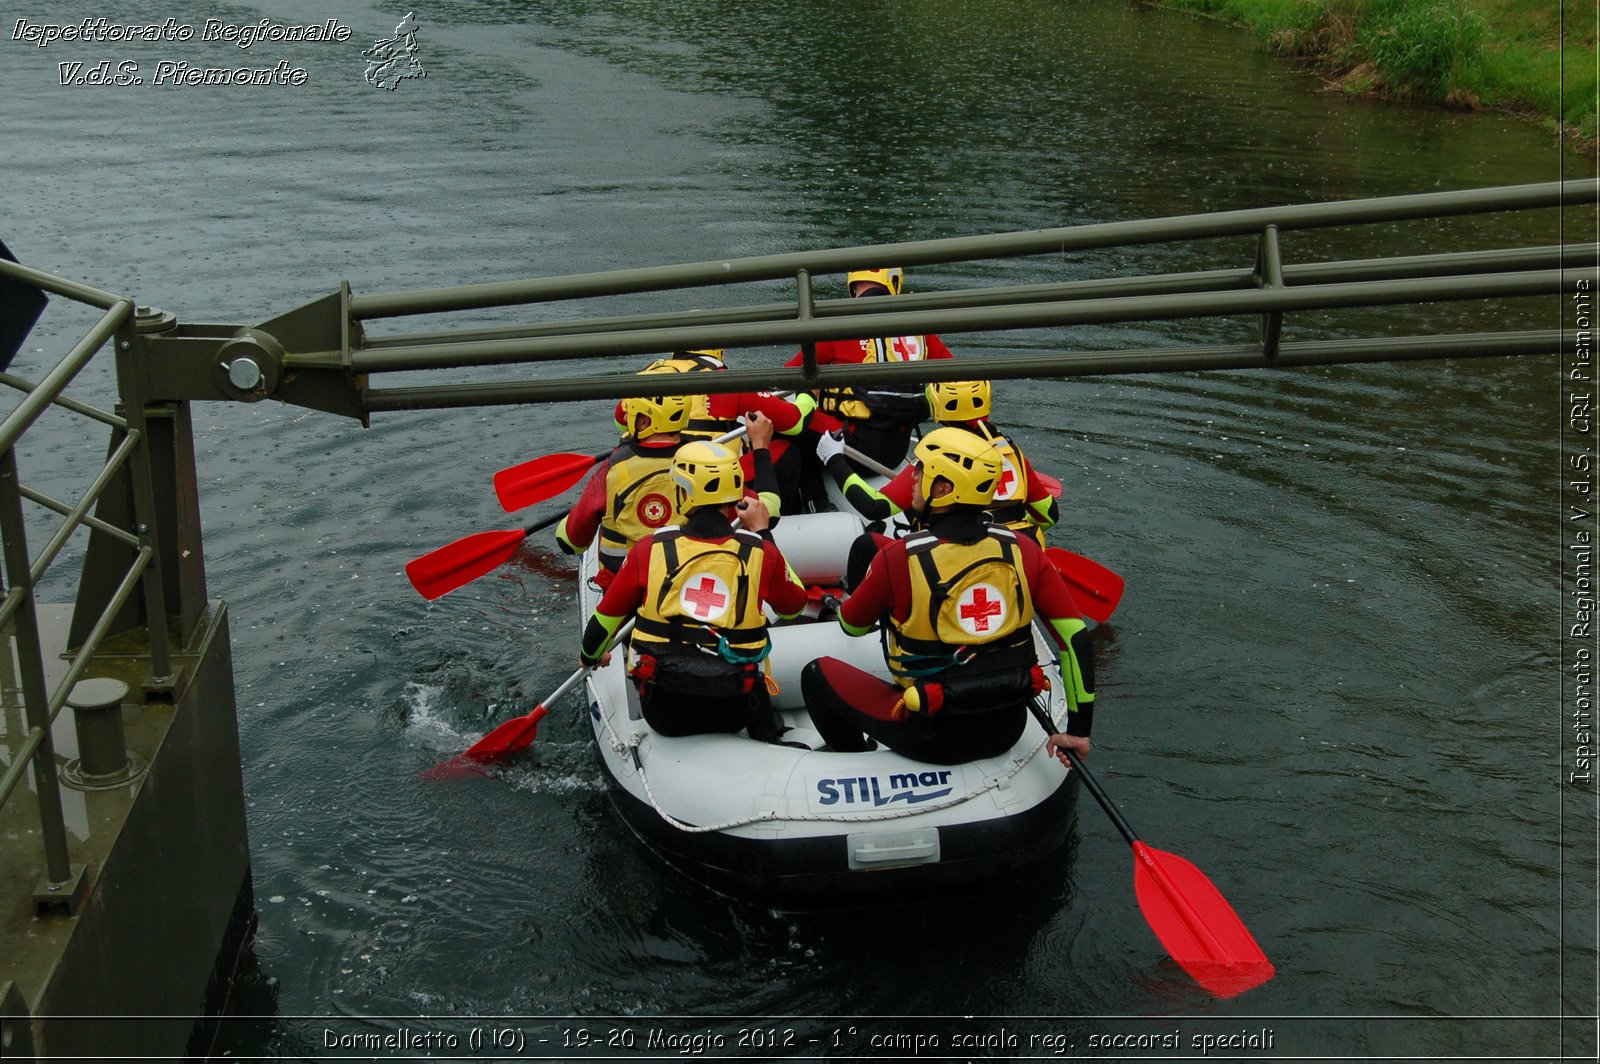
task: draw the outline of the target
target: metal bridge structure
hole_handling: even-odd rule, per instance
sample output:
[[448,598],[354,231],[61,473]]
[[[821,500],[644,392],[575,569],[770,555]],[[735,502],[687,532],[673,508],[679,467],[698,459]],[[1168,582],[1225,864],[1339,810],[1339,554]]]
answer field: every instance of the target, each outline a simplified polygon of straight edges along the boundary
[[[375,294],[339,289],[298,308],[255,323],[191,323],[160,309],[0,257],[0,337],[22,342],[45,294],[100,310],[100,319],[37,381],[0,371],[17,400],[0,423],[0,537],[3,541],[0,780],[0,953],[18,960],[0,980],[0,1033],[8,1058],[203,1049],[207,1017],[220,1007],[253,918],[226,605],[207,596],[190,404],[196,401],[282,402],[370,423],[373,414],[674,393],[789,391],[972,378],[1059,378],[1176,371],[1278,369],[1351,363],[1572,354],[1594,339],[1555,320],[1548,329],[1286,340],[1286,324],[1332,310],[1471,300],[1501,302],[1597,290],[1600,244],[1581,242],[1408,254],[1348,261],[1286,261],[1281,242],[1290,233],[1415,223],[1533,211],[1572,213],[1592,236],[1600,181],[1584,180],[1232,211]],[[848,366],[817,364],[815,343],[864,336],[1040,330],[1206,318],[1240,319],[1250,326],[1251,342],[978,356],[947,361]],[[815,280],[862,267],[959,265],[1203,241],[1221,262],[1208,270],[944,290],[880,300],[818,299]],[[59,500],[23,483],[31,428],[52,407],[107,435],[107,458],[75,499]],[[738,349],[773,345],[804,351],[800,365],[640,378],[635,357],[706,347]],[[35,590],[78,533],[87,535],[72,604],[40,603]],[[118,400],[110,411],[68,396],[69,385],[103,352],[114,358]],[[129,980],[104,958],[134,959],[170,954],[162,979]],[[78,840],[68,831],[62,795],[71,795],[103,827]],[[550,304],[598,300],[622,312],[549,321]],[[377,321],[423,316],[448,320],[450,329],[378,334]],[[41,549],[29,546],[27,505],[58,522]],[[459,324],[472,311],[542,313],[527,323]],[[548,361],[581,361],[581,371],[554,376],[537,368]],[[685,309],[639,313],[637,306],[680,296]],[[92,1011],[111,1018],[84,1025],[51,1018]],[[181,914],[157,902],[182,895]],[[117,1023],[144,1014],[167,1022]]]

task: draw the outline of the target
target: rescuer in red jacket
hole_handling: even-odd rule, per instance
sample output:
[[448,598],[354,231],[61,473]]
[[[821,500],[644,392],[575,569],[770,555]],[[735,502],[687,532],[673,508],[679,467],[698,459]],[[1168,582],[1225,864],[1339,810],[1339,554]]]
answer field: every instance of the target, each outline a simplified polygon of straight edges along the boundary
[[1067,730],[1050,738],[1052,751],[1065,747],[1087,755],[1094,700],[1088,628],[1065,582],[1033,539],[989,522],[986,515],[1003,468],[996,446],[966,430],[941,426],[918,442],[912,503],[923,530],[883,544],[859,585],[840,607],[839,624],[854,637],[883,625],[891,684],[831,657],[814,660],[802,671],[802,690],[815,727],[834,751],[867,750],[878,740],[906,757],[943,765],[997,756],[1015,745],[1029,719],[1027,705],[1045,686],[1032,637],[1036,615],[1062,651],[1061,670],[1070,712]]
[[637,618],[630,645],[636,659],[630,673],[638,689],[644,718],[656,732],[668,736],[747,730],[752,739],[780,743],[783,726],[771,702],[764,663],[771,650],[764,605],[783,618],[796,617],[807,604],[806,588],[795,581],[768,528],[770,515],[760,496],[747,496],[737,455],[720,444],[700,441],[683,444],[671,462],[682,525],[650,532],[631,549],[585,627],[579,658],[584,668],[608,662],[614,635],[630,615]]
[[[772,432],[767,446],[777,484],[770,489],[777,499],[768,501],[775,517],[782,513],[799,513],[803,508],[801,476],[805,453],[812,445],[808,440],[804,447],[797,445],[805,426],[805,412],[786,397],[769,391],[690,396],[691,412],[681,435],[685,441],[712,440],[739,426],[742,415],[759,414],[770,420]],[[642,374],[727,370],[726,353],[721,347],[676,351],[647,365]],[[768,491],[767,481],[758,467],[753,440],[744,443],[741,458],[746,483],[759,483],[758,491]],[[625,430],[620,401],[615,415],[620,429]],[[740,444],[730,444],[731,449],[740,450]]]
[[[815,409],[807,411],[807,429],[814,447],[815,434],[842,429],[845,442],[864,455],[890,468],[904,461],[913,431],[929,416],[925,393],[921,384],[901,387],[826,388],[817,390],[809,398]],[[935,334],[820,341],[816,345],[817,365],[847,365],[910,362],[953,358],[952,353]],[[847,286],[852,298],[900,295],[903,287],[903,269],[897,268],[852,270],[847,276]],[[808,479],[808,498],[820,487],[820,470],[811,464],[806,475],[819,477],[816,483]],[[786,363],[790,366],[801,365],[804,353],[798,353]]]

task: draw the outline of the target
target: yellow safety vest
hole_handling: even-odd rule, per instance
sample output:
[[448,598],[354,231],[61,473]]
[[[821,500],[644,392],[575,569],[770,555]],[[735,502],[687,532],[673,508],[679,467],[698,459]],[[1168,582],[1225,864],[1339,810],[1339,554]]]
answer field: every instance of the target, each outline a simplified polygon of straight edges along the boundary
[[672,461],[678,447],[642,449],[633,441],[626,441],[613,452],[606,475],[607,508],[599,530],[600,554],[611,563],[606,568],[616,569],[633,545],[650,533],[676,522],[676,489],[671,477]]
[[633,645],[638,652],[656,654],[691,651],[715,652],[730,663],[750,663],[763,659],[769,646],[766,618],[761,606],[760,585],[764,556],[761,536],[741,529],[725,542],[708,542],[686,536],[681,526],[657,532],[652,539],[645,582],[645,598],[638,609]]
[[986,422],[979,422],[980,433],[996,446],[1001,455],[1002,469],[990,510],[995,522],[1034,538],[1043,545],[1037,526],[1029,516],[1027,508],[1029,484],[1020,450],[1007,437],[993,433]]
[[[877,416],[882,419],[909,424],[919,423],[926,418],[926,399],[922,388],[904,392],[882,387],[870,388],[825,388],[818,391],[818,406],[825,411],[843,419],[864,420]],[[925,336],[918,335],[890,338],[874,338],[862,340],[863,357],[860,364],[875,364],[920,361],[925,359],[927,348]]]
[[1035,661],[1031,624],[1035,613],[1013,531],[1006,527],[990,525],[987,535],[973,544],[950,543],[925,530],[905,539],[911,609],[906,619],[887,626],[884,633],[887,664],[901,686],[910,686],[920,678],[943,680],[954,673],[980,673],[1030,667]]

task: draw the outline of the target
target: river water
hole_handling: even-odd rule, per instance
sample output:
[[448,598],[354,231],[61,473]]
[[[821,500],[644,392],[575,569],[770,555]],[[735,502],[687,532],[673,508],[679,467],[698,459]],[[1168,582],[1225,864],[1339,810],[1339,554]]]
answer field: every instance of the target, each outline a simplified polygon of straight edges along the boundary
[[[1066,518],[1051,538],[1122,572],[1128,594],[1096,639],[1101,689],[1093,767],[1147,842],[1190,858],[1218,883],[1278,967],[1276,979],[1238,999],[1211,1000],[1166,959],[1134,904],[1128,847],[1085,796],[1068,853],[989,896],[870,914],[785,914],[707,894],[645,853],[611,812],[577,704],[562,705],[540,731],[536,754],[493,777],[451,786],[421,784],[417,772],[531,705],[572,667],[574,566],[543,541],[505,569],[430,606],[409,589],[403,563],[467,532],[511,526],[489,490],[492,471],[540,453],[605,445],[604,404],[383,415],[371,427],[273,404],[195,408],[210,591],[230,601],[259,932],[224,1049],[234,1058],[314,1059],[352,1053],[328,1042],[407,1027],[465,1034],[473,1017],[509,1017],[556,1040],[523,1054],[596,1055],[562,1030],[604,1034],[620,1016],[729,1039],[715,1054],[950,1057],[1201,1056],[1197,1035],[1229,1036],[1239,1057],[1553,1057],[1593,1036],[1557,1019],[1593,1006],[1593,798],[1572,792],[1562,711],[1560,365],[1539,359],[997,384],[997,416],[1066,487]],[[406,9],[339,4],[349,42],[29,44],[11,39],[13,22],[321,22],[323,4],[118,4],[114,10],[12,2],[0,48],[3,237],[25,262],[203,321],[256,322],[350,285],[358,293],[860,244],[1583,176],[1535,124],[1340,98],[1261,54],[1240,31],[1122,0],[1035,0],[1005,5],[454,0],[416,8],[421,77],[384,92],[365,84],[360,50],[391,31]],[[1289,260],[1557,242],[1560,221],[1550,214],[1285,241]],[[1202,322],[947,338],[959,356],[1246,338],[1242,323]],[[1377,328],[1403,334],[1491,327],[1484,307],[1466,304],[1290,322],[1293,340]],[[1250,264],[1252,246],[1094,252],[1064,266],[1068,276]],[[256,88],[149,84],[159,60],[304,68],[304,84]],[[104,440],[52,429],[24,472],[45,489],[74,480],[103,454]],[[1061,263],[1009,263],[982,274],[930,267],[911,274],[911,290],[1060,278]],[[54,306],[14,367],[35,376],[80,332],[87,315]],[[146,84],[61,87],[56,63],[135,60]],[[1493,313],[1516,327],[1556,327],[1561,306],[1552,298]],[[798,1032],[793,1049],[738,1048],[740,1028]],[[84,377],[83,398],[110,402],[107,364]],[[960,1032],[988,1035],[988,1049],[951,1049]],[[739,352],[741,366],[788,352]],[[1567,224],[1592,240],[1592,213]]]

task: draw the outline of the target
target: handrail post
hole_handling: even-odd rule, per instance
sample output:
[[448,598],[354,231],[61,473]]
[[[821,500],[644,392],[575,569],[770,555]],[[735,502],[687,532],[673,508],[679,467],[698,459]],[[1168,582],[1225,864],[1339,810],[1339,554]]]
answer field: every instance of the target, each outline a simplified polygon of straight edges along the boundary
[[132,486],[135,531],[141,546],[151,549],[150,562],[141,578],[151,659],[151,681],[156,688],[169,686],[173,680],[166,597],[158,531],[160,525],[151,466],[152,453],[143,388],[138,385],[140,375],[132,370],[130,363],[142,345],[133,325],[125,325],[118,331],[116,340],[119,389],[124,401],[124,413],[130,433],[137,433],[139,445],[128,465]]
[[[814,317],[815,309],[814,294],[809,270],[802,268],[796,271],[797,299],[797,311],[796,320],[802,322],[809,321]],[[815,378],[817,373],[816,346],[814,342],[808,341],[802,344],[802,373],[807,379]]]
[[[1269,223],[1263,230],[1259,239],[1254,281],[1257,289],[1280,289],[1284,287],[1284,280],[1277,225]],[[1270,361],[1276,358],[1279,352],[1283,314],[1280,310],[1262,314],[1259,319],[1259,340],[1263,357]]]
[[67,888],[74,877],[67,846],[63,809],[57,777],[42,646],[38,624],[15,452],[9,446],[0,453],[0,539],[3,543],[7,581],[13,594],[21,594],[24,599],[13,620],[25,716],[30,732],[39,731],[42,736],[32,758],[46,868],[45,888],[36,894],[36,903],[73,905],[78,891]]

